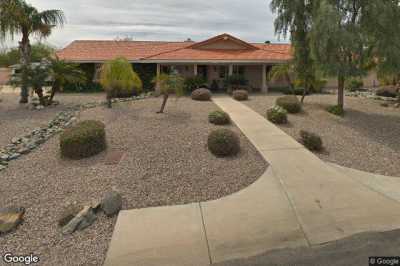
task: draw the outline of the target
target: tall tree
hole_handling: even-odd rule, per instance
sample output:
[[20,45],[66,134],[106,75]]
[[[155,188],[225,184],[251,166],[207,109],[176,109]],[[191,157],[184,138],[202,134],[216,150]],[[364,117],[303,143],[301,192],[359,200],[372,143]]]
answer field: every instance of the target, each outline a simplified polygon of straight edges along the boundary
[[314,23],[312,31],[311,44],[315,58],[324,74],[331,76],[336,76],[338,80],[338,107],[343,109],[344,105],[344,91],[346,79],[363,75],[367,72],[364,67],[367,61],[368,55],[367,39],[361,24],[363,20],[363,10],[367,1],[355,0],[321,0],[315,5],[314,18]]
[[23,103],[28,103],[28,96],[27,77],[31,60],[31,52],[30,37],[33,35],[43,38],[48,37],[51,33],[53,28],[58,25],[62,26],[65,21],[64,13],[60,10],[47,10],[39,12],[36,8],[28,4],[23,0],[0,0],[0,40],[5,40],[7,36],[13,39],[15,35],[20,34],[22,37],[19,43],[19,48],[21,56],[20,62],[22,67],[21,97],[20,102]]
[[270,7],[273,12],[277,13],[277,17],[275,21],[275,33],[286,38],[289,32],[293,50],[293,60],[291,63],[296,74],[296,78],[300,80],[304,86],[303,97],[302,95],[301,102],[303,103],[312,83],[315,79],[315,68],[311,53],[310,40],[310,33],[312,26],[312,14],[314,1],[306,0],[272,0]]

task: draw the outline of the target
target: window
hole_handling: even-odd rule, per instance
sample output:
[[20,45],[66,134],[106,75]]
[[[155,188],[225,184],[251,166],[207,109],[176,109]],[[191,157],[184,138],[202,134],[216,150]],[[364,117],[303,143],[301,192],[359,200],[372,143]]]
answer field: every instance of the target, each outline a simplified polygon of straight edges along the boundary
[[219,77],[220,79],[224,79],[227,75],[227,67],[225,66],[220,66],[219,69]]
[[233,67],[233,74],[236,75],[244,75],[245,73],[245,66],[237,66],[237,65]]

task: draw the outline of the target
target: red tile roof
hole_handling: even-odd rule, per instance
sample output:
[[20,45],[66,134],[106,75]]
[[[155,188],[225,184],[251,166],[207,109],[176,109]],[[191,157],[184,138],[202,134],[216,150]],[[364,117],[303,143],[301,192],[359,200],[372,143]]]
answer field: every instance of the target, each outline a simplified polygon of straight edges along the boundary
[[[175,61],[219,60],[226,61],[279,61],[286,61],[291,59],[291,48],[290,44],[254,44],[246,43],[230,35],[223,34],[202,42],[197,43],[189,42],[170,42],[148,41],[75,41],[63,49],[57,52],[58,57],[66,60],[80,62],[100,62],[110,60],[121,56],[126,58],[131,61],[140,61],[144,60],[159,61],[166,61],[170,60]],[[208,44],[226,36],[237,43],[241,43],[246,49],[233,50],[219,49],[200,49],[202,45]]]

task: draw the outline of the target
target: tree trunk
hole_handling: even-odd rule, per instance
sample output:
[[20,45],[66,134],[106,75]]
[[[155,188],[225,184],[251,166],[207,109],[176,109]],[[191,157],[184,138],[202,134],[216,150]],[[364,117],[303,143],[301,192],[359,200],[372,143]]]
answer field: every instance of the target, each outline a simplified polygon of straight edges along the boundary
[[31,48],[29,39],[27,35],[28,34],[23,34],[22,40],[19,44],[20,54],[20,60],[22,75],[21,90],[20,99],[20,103],[28,103],[28,95],[27,76],[27,72],[29,65],[30,67],[31,55]]
[[301,99],[301,104],[305,103],[304,102],[304,100],[308,92],[308,84],[306,81],[304,84],[304,88],[303,93]]
[[345,78],[341,75],[339,75],[338,80],[338,104],[337,104],[343,111],[344,107],[344,96]]
[[40,88],[36,88],[34,89],[39,98],[39,101],[42,106],[46,106],[45,100],[43,96],[43,90],[40,86]]
[[106,95],[107,101],[107,106],[108,108],[112,108],[112,97],[110,92],[107,92],[107,97]]
[[49,100],[49,104],[50,106],[53,102],[53,99],[55,95],[56,91],[57,90],[53,87],[52,87],[50,96]]
[[295,94],[295,92],[294,87],[291,81],[290,75],[288,74],[286,74],[285,77],[287,84],[288,82],[289,88],[291,91],[294,96]]
[[51,91],[50,97],[49,100],[49,104],[50,106],[53,102],[54,97],[56,92],[59,91],[59,86],[56,84],[58,83],[54,84],[53,85]]
[[165,95],[164,93],[163,100],[163,101],[160,111],[156,112],[159,113],[163,113],[168,99],[169,98],[169,94],[167,92]]

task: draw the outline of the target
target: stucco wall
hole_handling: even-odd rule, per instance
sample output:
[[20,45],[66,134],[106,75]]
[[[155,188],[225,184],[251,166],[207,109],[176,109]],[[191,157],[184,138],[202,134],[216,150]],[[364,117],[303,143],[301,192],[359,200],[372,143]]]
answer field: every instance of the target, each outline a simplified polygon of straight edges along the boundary
[[11,73],[11,69],[9,68],[0,68],[0,86],[3,85],[7,84],[9,80]]
[[[379,85],[379,81],[377,77],[377,73],[374,71],[370,71],[367,76],[366,75],[363,79],[365,89],[366,88],[371,88],[378,87]],[[328,82],[327,83],[326,88],[337,88],[338,84],[337,78],[336,77],[332,77],[327,79]]]

